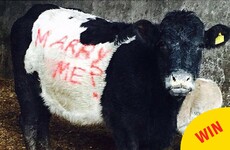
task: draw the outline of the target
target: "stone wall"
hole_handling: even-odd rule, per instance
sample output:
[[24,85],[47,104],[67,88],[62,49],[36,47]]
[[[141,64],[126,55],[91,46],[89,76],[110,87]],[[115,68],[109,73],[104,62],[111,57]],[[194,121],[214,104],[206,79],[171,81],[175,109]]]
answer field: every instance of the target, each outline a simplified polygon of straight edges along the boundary
[[[117,21],[134,22],[140,19],[147,19],[153,22],[160,22],[160,21],[168,11],[180,9],[183,9],[195,11],[205,24],[206,28],[207,29],[214,25],[218,23],[222,23],[228,25],[230,21],[230,0],[158,0],[113,0],[77,0],[73,1],[61,0],[54,0],[48,2],[50,3],[59,5],[63,7],[74,7],[79,8],[85,11],[102,17],[110,20]],[[13,23],[16,19],[24,14],[33,4],[38,3],[47,3],[47,1],[6,1],[0,1],[0,78],[12,78],[12,71],[10,51],[9,40],[9,35],[11,27]],[[222,89],[225,101],[225,105],[230,105],[230,42],[225,46],[217,49],[207,50],[204,51],[204,58],[202,64],[200,75],[206,78],[212,79],[217,82]]]

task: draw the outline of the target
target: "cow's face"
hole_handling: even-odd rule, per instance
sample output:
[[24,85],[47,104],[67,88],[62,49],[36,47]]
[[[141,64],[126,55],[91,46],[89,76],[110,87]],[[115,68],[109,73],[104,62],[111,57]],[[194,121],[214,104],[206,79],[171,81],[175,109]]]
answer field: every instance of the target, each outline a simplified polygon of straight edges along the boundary
[[[206,37],[207,32],[205,32],[203,23],[195,14],[191,12],[180,11],[176,11],[167,14],[163,20],[159,27],[160,32],[160,36],[158,44],[157,43],[159,68],[165,84],[165,87],[169,92],[172,96],[184,96],[194,88],[194,84],[199,72],[200,65],[202,56],[202,51],[205,47],[205,46],[209,47]],[[228,30],[228,35],[224,34],[229,37],[229,27]],[[218,33],[215,33],[215,36],[218,36]]]
[[202,50],[205,48],[214,48],[223,45],[228,41],[230,33],[229,27],[219,24],[214,26],[207,31],[205,31],[203,22],[192,12],[182,11],[174,11],[167,14],[163,20],[160,25],[154,25],[150,22],[145,20],[139,21],[134,24],[137,37],[141,40],[144,44],[155,48],[150,48],[155,52],[153,57],[157,56],[159,69],[162,80],[165,84],[165,87],[169,92],[172,96],[184,96],[194,88],[194,83],[198,75],[202,56]]
[[176,96],[184,96],[194,88],[194,82],[198,74],[202,53],[202,45],[204,45],[204,26],[200,19],[192,13],[188,12],[172,12],[165,17],[160,25],[160,38],[158,46],[159,52],[159,57],[160,70],[165,81],[165,86],[169,91],[171,95]]

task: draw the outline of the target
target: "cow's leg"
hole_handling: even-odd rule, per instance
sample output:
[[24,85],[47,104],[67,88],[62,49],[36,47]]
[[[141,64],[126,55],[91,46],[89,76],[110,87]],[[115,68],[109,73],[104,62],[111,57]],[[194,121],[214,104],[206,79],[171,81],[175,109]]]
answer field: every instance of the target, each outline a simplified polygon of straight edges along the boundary
[[[47,109],[43,104],[40,94],[41,92],[37,75],[29,75],[22,71],[15,73],[15,90],[20,106],[21,111],[20,118],[20,125],[23,132],[24,137],[27,149],[30,150],[36,150],[37,145],[39,140],[42,141],[47,141],[47,142],[40,142],[42,143],[46,143],[44,148],[41,149],[47,149],[49,144],[48,144],[48,128],[49,118],[50,116]],[[43,135],[47,135],[44,138]]]
[[125,127],[120,127],[112,125],[112,127],[110,126],[112,129],[113,136],[116,143],[117,149],[120,150],[139,150],[139,145],[137,136],[134,133],[134,131],[129,131],[131,130],[126,127],[124,128]]
[[[136,137],[135,132],[133,129],[132,125],[128,124],[128,121],[123,122],[121,118],[123,118],[124,117],[119,114],[112,113],[109,111],[106,111],[109,109],[103,109],[103,116],[107,126],[108,127],[112,130],[113,137],[116,144],[116,146],[118,150],[139,150],[139,144],[137,136]],[[111,111],[112,107],[111,109],[109,108]]]
[[50,117],[51,115],[47,107],[45,106],[44,105],[43,101],[41,100],[39,112],[38,129],[37,145],[39,148],[43,150],[44,149],[48,149],[50,148],[49,135],[49,127]]
[[34,77],[30,75],[24,75],[26,76],[19,75],[15,75],[15,91],[17,95],[18,100],[20,105],[21,112],[20,117],[20,125],[23,132],[24,137],[26,144],[27,149],[31,150],[35,150],[36,148],[37,129],[38,115],[38,104],[37,102],[38,96],[35,91],[33,86],[30,86],[34,83],[32,81]]
[[126,139],[126,135],[125,130],[121,130],[123,129],[116,127],[111,127],[113,126],[109,127],[113,130],[112,131],[115,143],[118,150],[128,150]]

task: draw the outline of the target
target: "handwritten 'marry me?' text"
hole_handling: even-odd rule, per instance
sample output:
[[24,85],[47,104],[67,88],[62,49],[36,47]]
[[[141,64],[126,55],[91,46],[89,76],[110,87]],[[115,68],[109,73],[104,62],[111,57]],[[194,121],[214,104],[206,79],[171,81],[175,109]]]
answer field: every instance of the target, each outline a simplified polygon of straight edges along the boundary
[[[95,76],[102,76],[105,70],[98,65],[111,51],[106,49],[102,47],[98,49],[95,45],[85,45],[81,43],[79,39],[69,39],[68,35],[64,35],[64,36],[47,44],[49,42],[47,42],[51,34],[51,30],[47,31],[46,32],[42,34],[40,29],[38,29],[37,34],[37,36],[35,40],[35,47],[40,46],[44,48],[54,48],[58,50],[60,50],[64,53],[68,53],[71,54],[72,58],[76,59],[85,60],[89,61],[89,69],[84,68],[81,64],[70,64],[72,63],[65,61],[67,60],[61,60],[57,61],[56,65],[52,74],[52,77],[55,78],[58,76],[63,80],[73,84],[82,84],[80,79],[84,74],[88,74],[90,77],[92,87],[96,87]],[[93,97],[98,98],[99,98],[98,93],[93,92]],[[94,56],[96,52],[96,57],[91,55],[94,53]]]

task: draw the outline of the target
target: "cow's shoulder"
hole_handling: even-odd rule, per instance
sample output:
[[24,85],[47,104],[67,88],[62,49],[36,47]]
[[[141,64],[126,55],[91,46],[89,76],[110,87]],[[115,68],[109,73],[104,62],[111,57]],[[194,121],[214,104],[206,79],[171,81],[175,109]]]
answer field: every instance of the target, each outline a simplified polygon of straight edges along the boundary
[[90,19],[86,22],[81,25],[81,27],[85,27],[86,29],[81,35],[81,42],[84,44],[96,44],[101,43],[119,41],[117,42],[122,41],[130,35],[132,34],[132,31],[130,30],[132,25],[122,22],[113,22],[106,20],[102,18],[97,17],[94,19]]

